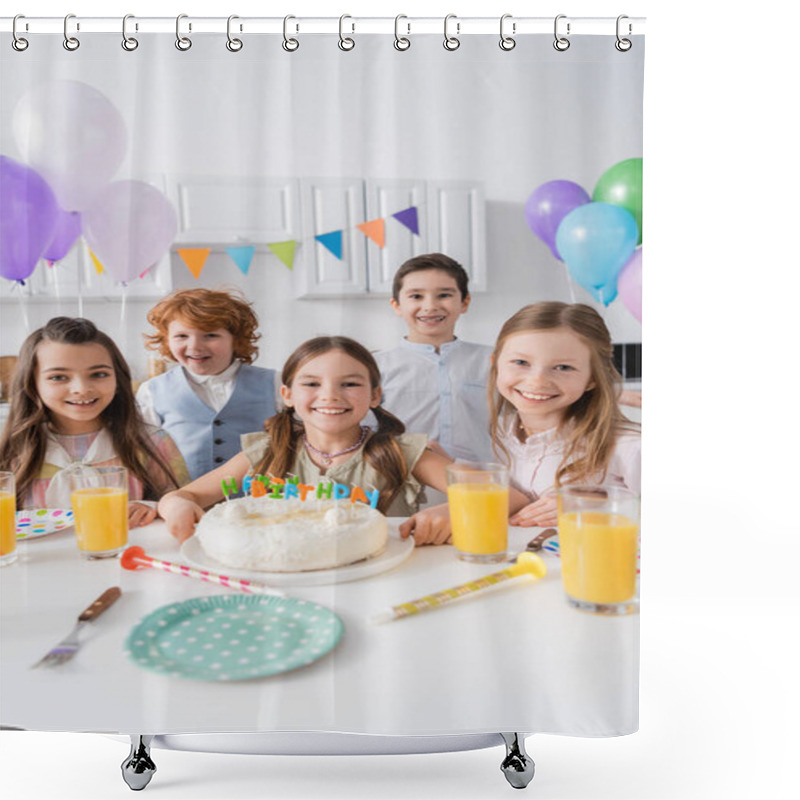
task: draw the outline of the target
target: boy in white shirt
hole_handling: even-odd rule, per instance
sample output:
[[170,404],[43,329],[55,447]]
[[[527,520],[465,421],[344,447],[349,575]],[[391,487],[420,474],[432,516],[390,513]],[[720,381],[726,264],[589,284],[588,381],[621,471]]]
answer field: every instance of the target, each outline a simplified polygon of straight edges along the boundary
[[382,374],[383,407],[401,419],[409,432],[426,433],[453,458],[471,460],[493,460],[493,454],[489,435],[487,385],[492,350],[490,346],[467,342],[457,338],[454,331],[458,318],[469,309],[468,275],[461,265],[444,254],[434,253],[415,257],[405,262],[398,270],[394,278],[391,304],[396,314],[404,319],[408,327],[408,334],[397,347],[376,353],[375,357]]

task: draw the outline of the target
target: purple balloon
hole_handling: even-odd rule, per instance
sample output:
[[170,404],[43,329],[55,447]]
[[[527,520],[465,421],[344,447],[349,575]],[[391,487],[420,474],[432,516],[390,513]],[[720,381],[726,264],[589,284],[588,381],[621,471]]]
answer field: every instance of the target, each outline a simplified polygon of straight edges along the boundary
[[552,253],[558,260],[563,260],[556,245],[556,233],[563,218],[574,209],[591,201],[589,194],[579,185],[573,182],[564,180],[555,180],[540,185],[529,197],[525,206],[525,215],[526,221],[531,230],[550,247]]
[[623,267],[618,277],[618,290],[619,296],[625,306],[638,321],[642,322],[642,248],[640,247],[633,254]]
[[51,261],[58,261],[66,256],[81,233],[81,215],[77,212],[67,212],[59,207],[55,232],[52,240],[43,253],[43,257]]
[[149,184],[134,179],[109,183],[99,194],[91,206],[82,213],[83,230],[86,242],[108,273],[119,281],[126,283],[138,277],[147,269],[157,263],[168,249],[177,232],[177,215],[172,205],[163,193]]
[[5,156],[0,156],[0,275],[10,280],[22,281],[32,273],[44,250],[52,239],[56,223],[58,208],[55,197],[49,185],[36,171]]

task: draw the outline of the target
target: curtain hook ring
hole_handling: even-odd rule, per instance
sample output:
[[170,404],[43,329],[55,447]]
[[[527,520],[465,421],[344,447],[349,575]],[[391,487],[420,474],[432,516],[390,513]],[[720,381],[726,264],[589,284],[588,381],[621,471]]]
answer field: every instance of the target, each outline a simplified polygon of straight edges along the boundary
[[[339,18],[339,39],[338,46],[343,51],[349,51],[355,48],[355,42],[353,38],[349,37],[344,37],[343,32],[343,24],[345,19],[352,19],[351,15],[345,14]],[[354,33],[355,29],[355,23],[351,23],[352,28],[351,33]]]
[[[75,37],[69,35],[68,26],[70,18],[75,19],[77,15],[69,13],[64,17],[64,39],[63,46],[67,51],[76,51],[80,45],[80,41]],[[76,30],[79,30],[79,24],[76,23]]]
[[444,20],[444,40],[443,45],[446,50],[451,51],[457,50],[460,46],[460,41],[457,37],[460,32],[460,22],[456,22],[456,36],[450,36],[448,31],[449,25],[449,21],[458,17],[454,14],[447,14]]
[[[19,36],[17,29],[17,24],[18,20],[27,18],[23,15],[19,14],[14,16],[12,26],[12,48],[19,52],[22,52],[28,48],[29,44],[28,40]],[[27,22],[26,24],[26,31],[27,29]]]
[[[283,39],[282,46],[285,51],[290,52],[296,51],[299,47],[299,42],[297,38],[288,38],[288,24],[289,20],[293,20],[297,18],[291,14],[284,17],[283,26]],[[296,32],[299,32],[299,25],[296,25]]]
[[559,36],[559,21],[562,19],[567,19],[567,15],[560,14],[555,17],[554,24],[554,40],[553,47],[560,52],[566,51],[570,46],[570,42],[567,36],[569,36],[571,26],[569,22],[567,22],[566,29],[566,36]]
[[505,21],[508,19],[513,19],[511,14],[503,14],[500,19],[500,39],[499,46],[502,50],[507,51],[513,50],[516,45],[516,41],[513,37],[513,34],[516,34],[516,23],[512,21],[512,36],[506,35],[504,31]]
[[[630,18],[626,15],[621,15],[617,17],[616,24],[616,39],[615,46],[618,51],[622,52],[626,52],[631,49],[632,43],[630,39],[622,38],[620,34],[621,28],[621,20]],[[631,35],[632,31],[632,26],[630,22],[628,24],[628,35]]]
[[[134,15],[130,14],[126,14],[123,18],[122,25],[122,41],[121,45],[123,49],[130,52],[136,50],[138,47],[139,43],[136,38],[128,36],[127,31],[127,23],[129,19],[135,19]],[[136,30],[138,30],[138,23],[136,26]]]
[[[181,34],[180,25],[182,19],[188,19],[188,14],[179,14],[176,19],[176,38],[175,47],[181,51],[186,51],[190,49],[192,45],[192,41],[188,36],[184,36]],[[191,23],[189,23],[189,30],[191,33]]]
[[[231,32],[231,25],[232,21],[240,18],[236,15],[232,15],[228,17],[227,24],[227,38],[226,47],[231,52],[237,52],[241,50],[243,46],[243,43],[241,39],[232,37]],[[242,26],[240,24],[240,31],[242,30]]]
[[[407,15],[401,14],[395,18],[394,34],[395,36],[394,47],[399,51],[404,51],[409,49],[411,45],[410,39],[405,37],[400,37],[399,32],[399,21],[402,19],[408,19]],[[407,35],[410,35],[410,23],[407,22]]]

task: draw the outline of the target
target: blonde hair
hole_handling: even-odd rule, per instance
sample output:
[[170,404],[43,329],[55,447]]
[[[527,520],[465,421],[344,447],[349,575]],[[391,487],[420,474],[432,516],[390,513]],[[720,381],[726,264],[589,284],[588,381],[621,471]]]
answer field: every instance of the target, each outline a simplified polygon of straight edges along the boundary
[[638,427],[622,414],[617,400],[622,379],[613,362],[613,347],[608,329],[600,315],[589,305],[547,301],[526,306],[513,315],[502,327],[493,352],[489,383],[490,433],[496,453],[508,461],[510,457],[499,436],[500,420],[517,411],[513,405],[497,391],[497,362],[508,338],[518,333],[565,328],[577,335],[590,351],[591,378],[595,385],[567,408],[560,427],[565,442],[564,455],[556,471],[555,484],[579,482],[600,474],[604,477],[620,433],[638,431]]
[[[385,513],[403,487],[409,472],[403,453],[395,437],[405,431],[405,427],[399,419],[379,406],[372,409],[378,422],[378,429],[367,441],[363,449],[363,457],[381,476],[386,483],[380,487],[379,510]],[[264,428],[269,435],[269,444],[260,463],[254,472],[282,477],[291,470],[301,447],[304,428],[301,420],[295,417],[293,408],[286,408],[264,422]],[[341,336],[321,336],[307,341],[298,347],[287,360],[282,371],[281,379],[284,386],[290,387],[300,368],[310,360],[333,350],[338,350],[355,359],[367,368],[371,389],[379,388],[381,380],[380,371],[372,355],[364,346],[352,339]]]

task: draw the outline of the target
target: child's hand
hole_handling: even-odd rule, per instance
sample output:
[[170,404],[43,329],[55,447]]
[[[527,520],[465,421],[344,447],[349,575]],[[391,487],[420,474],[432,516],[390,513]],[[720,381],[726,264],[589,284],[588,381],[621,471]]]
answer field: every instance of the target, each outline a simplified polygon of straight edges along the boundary
[[524,507],[511,517],[509,521],[511,525],[526,527],[538,526],[539,527],[553,527],[557,526],[557,503],[555,497],[547,496],[540,498]]
[[204,510],[196,503],[187,498],[178,496],[177,492],[166,494],[159,503],[158,511],[166,523],[168,531],[181,543],[193,535],[195,525],[204,514]]
[[129,528],[134,528],[143,526],[148,524],[157,518],[157,512],[155,508],[145,504],[136,502],[130,502],[128,506],[128,522]]
[[416,546],[431,544],[438,545],[449,543],[451,530],[448,505],[447,503],[425,509],[415,514],[399,527],[401,537],[405,538],[413,534]]

